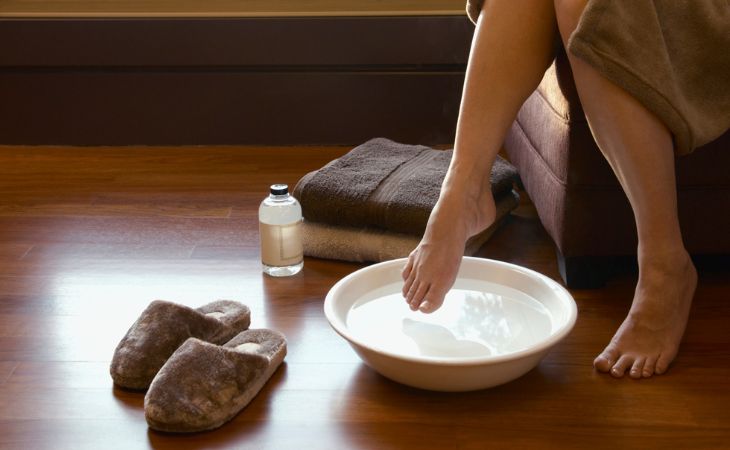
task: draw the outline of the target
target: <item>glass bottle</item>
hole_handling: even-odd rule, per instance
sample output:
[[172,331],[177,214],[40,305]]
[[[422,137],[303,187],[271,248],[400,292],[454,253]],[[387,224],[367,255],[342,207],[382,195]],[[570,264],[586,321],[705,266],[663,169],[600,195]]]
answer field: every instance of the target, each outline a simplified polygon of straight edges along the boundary
[[286,184],[273,184],[270,189],[270,195],[261,202],[259,209],[259,232],[261,244],[261,253],[263,272],[271,276],[280,277],[293,275],[299,272],[303,266],[303,249],[301,232],[302,228],[302,211],[300,203],[294,197],[290,195]]

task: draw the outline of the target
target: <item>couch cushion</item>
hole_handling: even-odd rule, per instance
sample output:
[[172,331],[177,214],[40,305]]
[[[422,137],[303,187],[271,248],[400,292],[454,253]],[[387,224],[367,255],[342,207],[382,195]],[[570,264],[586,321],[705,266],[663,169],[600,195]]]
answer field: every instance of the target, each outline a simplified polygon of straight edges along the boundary
[[[552,65],[546,72],[538,88],[524,104],[517,117],[517,122],[543,161],[561,183],[569,185],[602,186],[619,188],[618,183],[610,167],[595,144],[580,103],[570,67],[565,53],[561,51]],[[677,158],[677,177],[679,189],[718,186],[730,188],[730,145],[730,131],[716,140],[689,155]]]
[[617,182],[612,171],[595,144],[580,104],[570,68],[566,55],[561,51],[554,62],[546,72],[538,88],[527,100],[519,112],[516,120],[542,161],[546,164],[559,182],[566,185],[615,186]]

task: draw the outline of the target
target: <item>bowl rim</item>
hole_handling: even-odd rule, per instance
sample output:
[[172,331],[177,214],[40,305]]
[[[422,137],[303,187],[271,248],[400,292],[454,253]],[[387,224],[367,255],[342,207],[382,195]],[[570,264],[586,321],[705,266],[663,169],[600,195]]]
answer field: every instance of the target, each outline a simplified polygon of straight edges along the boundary
[[404,265],[408,258],[402,258],[380,262],[359,269],[347,275],[334,284],[325,297],[323,308],[328,322],[333,329],[351,344],[356,345],[372,352],[401,360],[419,363],[430,364],[464,366],[472,366],[516,360],[538,354],[551,348],[571,332],[577,320],[577,304],[569,291],[556,281],[534,270],[514,264],[486,258],[464,256],[461,263],[492,264],[529,275],[548,285],[553,290],[557,290],[567,306],[569,316],[565,324],[544,340],[539,342],[536,346],[509,353],[492,356],[448,357],[424,356],[413,356],[405,355],[368,345],[348,332],[343,322],[336,317],[333,305],[334,293],[343,285],[365,272],[388,266]]

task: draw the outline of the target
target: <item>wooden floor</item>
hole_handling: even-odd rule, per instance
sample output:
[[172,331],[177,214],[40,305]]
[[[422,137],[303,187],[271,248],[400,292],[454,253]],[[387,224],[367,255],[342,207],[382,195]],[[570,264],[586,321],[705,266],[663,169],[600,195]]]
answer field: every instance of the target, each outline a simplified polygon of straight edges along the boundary
[[[298,178],[344,152],[345,148],[0,148],[0,449],[218,448],[289,449],[336,449],[629,448],[728,448],[730,441],[730,285],[729,268],[701,267],[700,284],[681,355],[667,375],[641,381],[617,380],[593,372],[591,362],[621,321],[631,298],[633,274],[620,275],[603,290],[573,292],[580,308],[575,330],[534,370],[511,384],[479,392],[459,394],[430,393],[398,385],[371,371],[329,327],[322,313],[322,301],[330,286],[360,265],[307,259],[302,274],[286,279],[266,278],[260,273],[257,231],[257,205],[273,182],[295,183]],[[252,402],[236,419],[216,431],[186,436],[167,435],[148,430],[143,415],[143,395],[114,389],[107,368],[116,344],[148,302],[158,297],[196,306],[218,298],[238,299],[251,306],[253,327],[271,327],[287,334],[290,349],[286,362]],[[556,259],[545,231],[535,219],[512,217],[479,254],[520,264],[557,278]]]

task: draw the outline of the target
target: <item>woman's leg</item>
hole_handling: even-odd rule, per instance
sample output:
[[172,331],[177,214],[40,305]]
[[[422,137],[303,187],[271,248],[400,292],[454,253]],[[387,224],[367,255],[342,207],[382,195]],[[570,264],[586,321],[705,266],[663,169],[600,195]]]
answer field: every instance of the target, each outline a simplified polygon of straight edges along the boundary
[[408,262],[402,273],[404,281],[403,294],[412,309],[430,313],[440,307],[447,292],[453,286],[467,238],[494,222],[495,208],[490,188],[491,168],[507,132],[523,102],[535,89],[553,58],[554,42],[558,35],[552,0],[515,1],[511,0],[486,0],[476,27],[467,69],[456,135],[454,155],[442,187],[439,199],[430,217],[422,241],[409,257]]
[[[630,202],[634,213],[638,236],[639,279],[630,312],[605,350],[595,359],[594,364],[598,370],[620,378],[627,370],[633,379],[664,373],[676,355],[686,325],[697,280],[696,272],[683,243],[677,215],[677,200],[672,137],[665,125],[628,93],[603,77],[592,66],[569,54],[570,61],[581,102],[596,142],[613,169]],[[555,0],[556,14],[562,39],[566,43],[577,25],[587,0]]]

